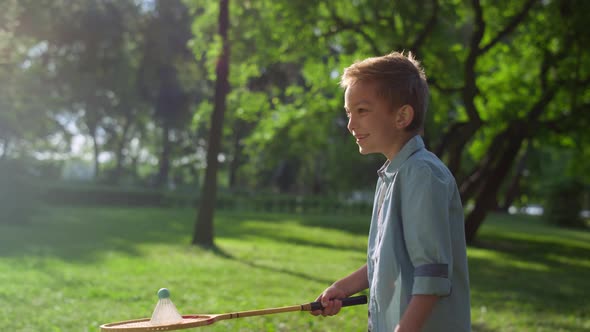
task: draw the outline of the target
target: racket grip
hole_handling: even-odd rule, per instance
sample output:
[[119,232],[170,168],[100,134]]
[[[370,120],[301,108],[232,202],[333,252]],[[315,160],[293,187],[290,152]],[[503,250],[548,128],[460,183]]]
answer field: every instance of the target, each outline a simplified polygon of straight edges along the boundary
[[[342,307],[357,305],[366,304],[367,302],[367,297],[366,295],[362,295],[360,296],[350,297],[342,299],[340,299],[342,302]],[[311,311],[321,310],[324,308],[320,302],[313,302],[309,304],[311,305]]]

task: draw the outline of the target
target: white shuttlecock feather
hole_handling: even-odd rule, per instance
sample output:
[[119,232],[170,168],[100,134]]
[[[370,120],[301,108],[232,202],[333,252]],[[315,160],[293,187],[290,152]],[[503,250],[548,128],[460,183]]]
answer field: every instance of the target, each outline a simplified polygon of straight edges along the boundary
[[172,324],[181,322],[183,319],[182,317],[173,303],[170,298],[170,293],[167,288],[163,288],[158,291],[158,297],[159,299],[157,304],[152,315],[150,322],[153,325],[157,325]]

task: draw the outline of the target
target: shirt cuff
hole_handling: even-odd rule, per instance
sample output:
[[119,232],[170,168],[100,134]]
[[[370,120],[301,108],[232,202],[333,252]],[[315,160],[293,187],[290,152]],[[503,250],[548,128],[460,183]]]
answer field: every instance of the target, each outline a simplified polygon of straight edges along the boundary
[[448,264],[425,264],[415,268],[414,275],[414,282],[412,294],[447,296],[451,294],[451,283],[448,277]]
[[414,282],[412,291],[412,295],[429,295],[446,296],[450,295],[451,291],[451,283],[448,278],[434,277],[414,277]]

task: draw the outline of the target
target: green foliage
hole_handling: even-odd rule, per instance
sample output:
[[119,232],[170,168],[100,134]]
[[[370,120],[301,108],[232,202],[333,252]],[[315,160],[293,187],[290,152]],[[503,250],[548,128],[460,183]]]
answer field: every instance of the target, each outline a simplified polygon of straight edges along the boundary
[[[101,185],[90,183],[46,183],[43,187],[43,194],[38,197],[51,206],[94,206],[115,207],[119,206],[132,207],[193,207],[198,205],[199,195],[194,194],[194,189],[164,190],[150,188]],[[222,211],[267,212],[302,214],[330,214],[334,215],[357,214],[370,215],[372,207],[371,203],[366,201],[351,201],[345,197],[339,197],[335,195],[299,195],[258,192],[240,192],[220,191],[217,196],[216,207]]]
[[0,224],[27,224],[35,214],[40,204],[40,199],[39,195],[40,187],[37,183],[38,179],[31,164],[21,160],[0,160]]
[[[439,148],[444,160],[453,160],[449,152],[462,132],[449,131],[472,120],[471,102],[481,122],[460,148],[457,178],[482,173],[481,159],[490,153],[494,139],[517,120],[531,125],[523,132],[538,150],[554,147],[570,151],[566,158],[551,159],[568,174],[588,184],[590,145],[588,106],[590,102],[590,58],[587,51],[590,38],[586,24],[590,1],[537,1],[527,10],[521,13],[528,1],[382,1],[376,0],[324,1],[259,0],[230,2],[230,93],[228,97],[220,171],[236,186],[268,190],[277,189],[282,166],[288,166],[291,193],[343,193],[358,189],[372,191],[381,156],[362,157],[346,130],[342,112],[342,92],[337,83],[344,67],[359,59],[387,53],[393,50],[413,50],[423,62],[431,87],[431,101],[427,120],[426,137],[430,148]],[[61,1],[6,0],[0,18],[0,62],[11,63],[0,68],[0,156],[29,156],[60,159],[72,158],[72,135],[79,142],[82,135],[88,144],[78,151],[98,160],[96,165],[114,178],[127,172],[131,181],[145,181],[143,174],[152,174],[169,163],[171,174],[183,174],[184,182],[200,179],[203,172],[213,94],[214,69],[221,46],[217,25],[218,5],[215,1],[186,0],[180,1],[88,0],[75,2]],[[525,195],[530,203],[539,196],[548,179],[561,174],[528,164]],[[549,99],[533,117],[531,112],[546,95]],[[161,72],[172,73],[168,80],[161,79]],[[475,20],[481,10],[483,25]],[[481,28],[482,38],[473,42]],[[507,177],[492,180],[507,183]]]
[[167,199],[165,192],[160,190],[141,188],[129,188],[114,186],[102,186],[91,184],[54,184],[48,186],[44,200],[48,203],[58,205],[85,206],[159,206],[167,205],[171,202]]
[[278,213],[286,213],[296,215],[363,215],[365,216],[370,215],[372,208],[372,202],[362,201],[354,201],[333,195],[298,195],[284,194],[262,193],[229,193],[223,192],[218,195],[217,206],[222,211],[232,211]]
[[580,215],[582,209],[583,203],[584,186],[576,180],[572,179],[565,179],[558,183],[555,183],[549,187],[544,211],[544,215],[547,220],[552,223],[559,226],[566,227],[585,228],[586,224]]
[[[549,145],[541,144],[538,140],[532,143],[532,152],[528,158],[526,173],[522,183],[523,199],[525,203],[552,205],[549,209],[563,209],[558,205],[564,203],[564,208],[571,210],[569,206],[573,204],[572,208],[580,210],[582,202],[581,196],[588,191],[586,183],[588,183],[588,178],[584,172],[584,163],[579,160],[583,157],[583,153],[577,153],[578,147],[572,149],[565,146],[561,136],[552,136],[549,140],[558,140]],[[558,193],[563,190],[568,191],[572,190],[576,191],[581,190],[578,194],[578,198],[563,203]],[[565,223],[575,222],[579,216],[572,211],[565,212],[574,218]],[[556,197],[557,201],[552,198]]]
[[252,92],[245,89],[238,88],[233,90],[228,97],[228,102],[229,106],[234,112],[235,117],[251,123],[255,123],[259,121],[260,117],[264,117],[269,111],[270,106],[269,104],[268,97],[265,93],[259,92]]
[[0,22],[3,22],[0,26],[0,66],[8,65],[14,61],[14,54],[16,51],[14,33],[18,24],[18,17],[22,9],[19,5],[17,0],[10,0],[6,1],[3,1],[3,10],[0,14]]

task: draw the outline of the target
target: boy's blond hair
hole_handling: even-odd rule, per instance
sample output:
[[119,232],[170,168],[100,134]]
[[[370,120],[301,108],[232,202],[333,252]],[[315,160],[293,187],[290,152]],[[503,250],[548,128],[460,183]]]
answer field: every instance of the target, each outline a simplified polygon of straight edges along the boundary
[[412,122],[406,129],[409,131],[418,131],[424,128],[425,116],[428,104],[429,91],[425,73],[419,62],[410,51],[407,56],[402,52],[393,52],[379,57],[372,57],[355,63],[345,69],[341,79],[340,86],[345,89],[359,82],[376,82],[378,86],[377,94],[388,99],[394,109],[409,104],[414,110],[414,117]]

